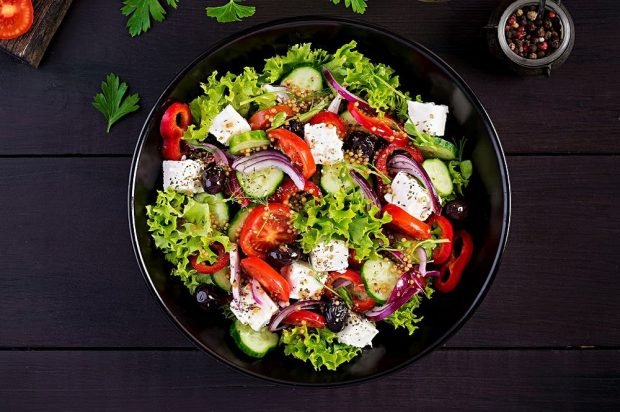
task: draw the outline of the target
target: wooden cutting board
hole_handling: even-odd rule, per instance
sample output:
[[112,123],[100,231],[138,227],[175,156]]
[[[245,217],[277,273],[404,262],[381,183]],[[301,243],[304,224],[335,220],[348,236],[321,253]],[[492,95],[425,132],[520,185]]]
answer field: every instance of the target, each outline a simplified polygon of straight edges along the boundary
[[52,39],[73,0],[34,0],[34,20],[33,25],[29,32],[15,39],[9,40],[0,40],[0,49],[22,61],[35,67],[38,67]]

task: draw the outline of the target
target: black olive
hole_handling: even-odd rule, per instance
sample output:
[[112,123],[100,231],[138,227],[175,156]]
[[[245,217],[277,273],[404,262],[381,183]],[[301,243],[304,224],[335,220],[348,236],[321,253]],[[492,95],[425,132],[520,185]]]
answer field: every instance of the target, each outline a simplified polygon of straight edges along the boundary
[[371,160],[372,160],[377,149],[377,138],[366,132],[359,130],[355,130],[348,135],[344,143],[343,148],[347,156],[352,158],[350,160],[357,160],[362,163],[366,163]]
[[304,137],[304,124],[294,119],[289,121],[282,127],[292,132],[301,137]]
[[206,165],[202,178],[202,184],[205,191],[210,194],[214,194],[222,192],[226,188],[227,176],[226,171],[221,167],[213,163]]
[[448,202],[445,207],[445,212],[448,217],[457,222],[462,222],[467,220],[469,213],[469,207],[464,200],[457,199],[452,201]]
[[302,259],[304,256],[303,252],[299,246],[292,244],[283,244],[269,251],[267,255],[268,260],[272,263],[276,263],[280,265],[287,265],[293,263],[294,261]]
[[202,309],[209,311],[216,309],[227,302],[227,296],[214,285],[200,285],[196,290],[195,295],[195,299]]
[[339,299],[334,299],[327,303],[325,310],[325,316],[328,329],[334,332],[338,332],[342,330],[347,319],[349,314],[349,309],[343,301]]

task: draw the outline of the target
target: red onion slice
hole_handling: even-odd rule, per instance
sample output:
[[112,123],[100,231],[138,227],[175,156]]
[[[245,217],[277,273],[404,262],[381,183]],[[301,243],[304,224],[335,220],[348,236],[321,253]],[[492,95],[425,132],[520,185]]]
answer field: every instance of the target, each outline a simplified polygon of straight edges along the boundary
[[270,331],[273,332],[283,329],[283,326],[281,326],[282,321],[291,314],[300,310],[308,309],[309,308],[320,307],[324,305],[324,303],[319,301],[311,300],[302,300],[304,301],[299,301],[283,309],[272,318],[268,326]]
[[365,179],[357,172],[353,170],[350,170],[350,174],[352,178],[361,189],[365,196],[375,204],[380,210],[381,204],[378,197]]
[[419,264],[419,271],[422,276],[426,276],[427,255],[425,249],[421,247],[418,247],[415,251],[417,258],[418,256]]
[[335,78],[327,68],[323,68],[322,72],[327,81],[336,92],[346,100],[353,102],[358,102],[360,106],[364,110],[372,110],[372,109],[367,102],[349,91],[337,82]]
[[327,111],[337,114],[339,113],[340,103],[341,105],[342,100],[342,96],[338,93],[336,96],[329,105],[327,109]]
[[207,143],[203,143],[193,144],[189,143],[188,146],[199,149],[203,149],[213,154],[216,165],[224,166],[229,167],[229,161],[224,151],[212,144]]
[[423,284],[413,271],[403,273],[391,293],[386,304],[380,307],[376,307],[365,313],[365,316],[372,321],[378,321],[383,320],[392,314],[406,303],[416,294],[424,289]]
[[403,253],[399,251],[393,251],[387,250],[383,252],[383,253],[397,263],[402,265],[406,265],[406,261],[405,263],[403,256]]
[[260,284],[256,279],[252,278],[251,281],[250,286],[253,298],[259,306],[263,306],[266,302],[268,302],[269,297],[264,290]]
[[266,168],[273,167],[278,168],[288,175],[299,190],[303,190],[305,186],[306,182],[302,174],[293,166],[288,158],[282,154],[275,151],[263,151],[252,155],[235,160],[232,165],[233,169],[243,173],[252,173]]
[[230,257],[230,280],[232,287],[232,293],[234,301],[239,301],[240,297],[240,291],[239,293],[241,279],[240,278],[240,263],[238,249],[237,244],[233,244],[229,253]]
[[340,288],[340,287],[344,287],[348,286],[352,284],[352,282],[343,278],[338,278],[333,282],[332,286],[331,284],[332,289],[336,290]]
[[388,164],[388,166],[395,174],[401,171],[409,174],[418,179],[429,192],[431,196],[433,212],[437,214],[441,214],[441,207],[439,197],[426,171],[414,160],[404,155],[396,154],[391,159]]

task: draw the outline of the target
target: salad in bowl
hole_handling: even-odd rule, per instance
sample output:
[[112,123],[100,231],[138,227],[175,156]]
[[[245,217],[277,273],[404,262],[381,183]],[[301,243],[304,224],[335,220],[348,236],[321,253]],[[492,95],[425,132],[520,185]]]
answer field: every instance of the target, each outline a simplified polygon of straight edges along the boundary
[[261,67],[246,67],[238,73],[211,73],[201,86],[203,93],[192,101],[170,101],[160,123],[163,182],[152,205],[147,206],[147,226],[154,243],[171,265],[171,275],[181,280],[208,317],[221,316],[230,319],[230,335],[243,356],[261,359],[277,349],[318,369],[334,370],[360,355],[379,333],[379,322],[414,335],[422,319],[417,308],[436,293],[450,293],[460,284],[462,275],[473,255],[473,238],[463,227],[469,209],[462,197],[472,174],[472,162],[462,158],[465,140],[444,135],[450,109],[400,87],[398,74],[389,66],[364,57],[353,40],[330,53],[306,43],[294,45],[285,54],[269,57]]

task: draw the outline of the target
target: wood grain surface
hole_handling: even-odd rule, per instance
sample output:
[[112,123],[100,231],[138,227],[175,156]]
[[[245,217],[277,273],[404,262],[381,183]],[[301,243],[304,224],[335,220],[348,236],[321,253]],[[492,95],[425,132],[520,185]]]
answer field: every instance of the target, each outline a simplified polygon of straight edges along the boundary
[[27,33],[15,39],[7,40],[0,40],[0,49],[22,61],[35,67],[38,67],[53,37],[61,23],[73,0],[33,0],[34,12],[34,19],[32,27]]
[[[258,8],[255,17],[239,24],[219,25],[204,15],[205,2],[183,1],[149,32],[134,39],[128,35],[118,1],[91,0],[74,2],[38,71],[0,55],[0,351],[0,407],[1,411],[182,410],[374,410],[573,410],[614,411],[620,409],[620,266],[618,262],[620,163],[620,47],[620,8],[615,0],[565,1],[575,20],[577,37],[572,55],[550,78],[522,78],[505,73],[486,54],[480,31],[497,0],[457,0],[436,5],[407,0],[368,0],[368,12],[361,17],[326,1],[247,0]],[[430,48],[461,74],[487,108],[506,150],[512,185],[512,226],[504,260],[492,288],[472,318],[441,349],[393,375],[361,385],[321,390],[277,386],[234,372],[193,347],[158,306],[141,278],[130,243],[126,213],[126,192],[131,152],[151,105],[175,74],[210,45],[250,26],[274,19],[306,15],[346,17],[384,27]],[[119,122],[108,136],[101,116],[90,104],[107,72],[117,74],[142,96],[142,109]]]

